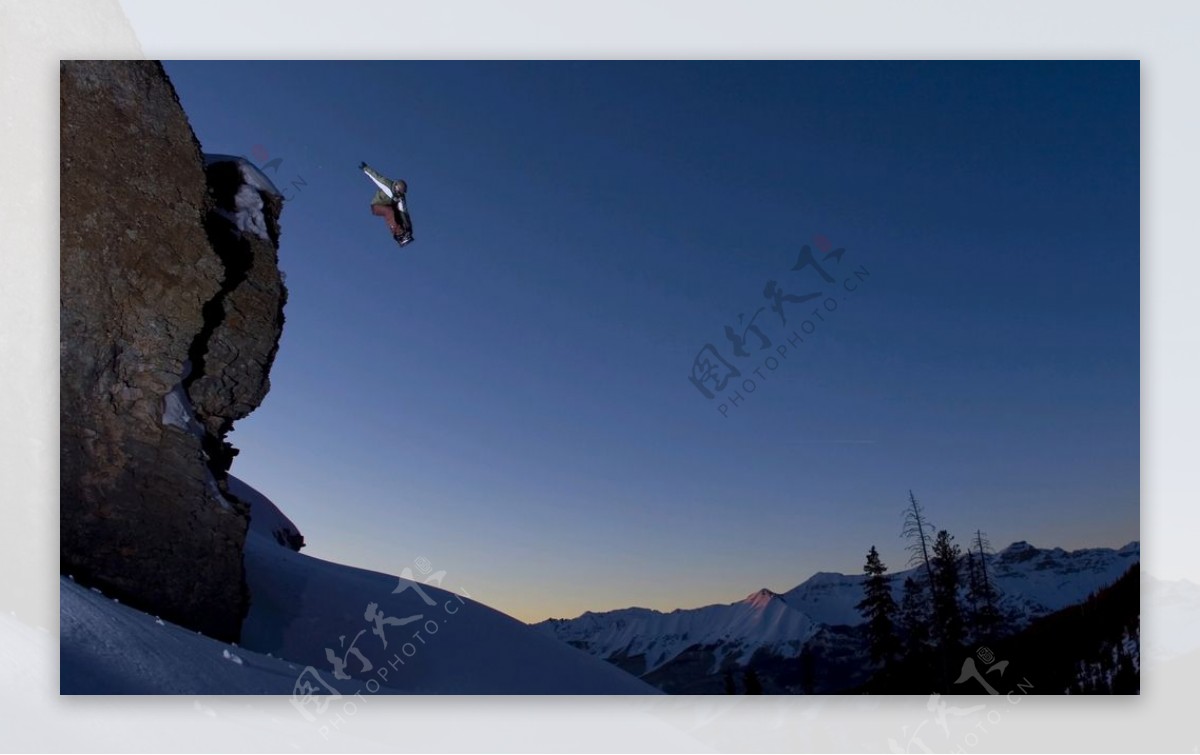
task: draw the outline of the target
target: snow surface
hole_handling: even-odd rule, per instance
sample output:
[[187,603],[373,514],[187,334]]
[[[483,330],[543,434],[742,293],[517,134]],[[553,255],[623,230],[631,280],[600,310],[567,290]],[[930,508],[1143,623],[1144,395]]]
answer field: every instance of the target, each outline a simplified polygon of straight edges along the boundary
[[[130,608],[64,577],[60,583],[61,644],[60,687],[63,694],[292,694],[307,687],[326,695],[418,693],[427,694],[655,694],[659,691],[611,665],[566,645],[469,598],[435,586],[311,558],[278,544],[272,531],[288,519],[265,497],[237,480],[235,495],[251,504],[252,522],[246,541],[245,562],[252,603],[239,648],[231,646]],[[328,656],[347,661],[341,679]],[[382,638],[367,613],[380,615]],[[361,655],[346,654],[353,645]]]
[[257,534],[270,539],[281,545],[286,545],[288,534],[300,535],[300,530],[280,509],[258,491],[235,476],[227,475],[228,489],[232,495],[250,507],[250,518],[249,533]]
[[[243,663],[235,665],[223,656],[231,646],[117,603],[100,593],[80,586],[64,576],[60,581],[60,693],[71,694],[291,694],[296,679],[303,667],[283,660],[241,650],[237,651]],[[342,683],[341,693],[353,694],[357,686]]]

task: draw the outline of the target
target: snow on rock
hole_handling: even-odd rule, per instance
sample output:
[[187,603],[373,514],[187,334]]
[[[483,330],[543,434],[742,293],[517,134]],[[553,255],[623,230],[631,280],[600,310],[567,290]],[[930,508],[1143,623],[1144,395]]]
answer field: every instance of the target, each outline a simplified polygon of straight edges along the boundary
[[252,162],[243,156],[213,153],[204,153],[204,160],[206,167],[218,163],[233,163],[237,165],[244,182],[258,190],[282,198],[282,194],[269,178]]
[[217,211],[224,217],[232,222],[239,231],[252,234],[264,240],[269,239],[267,223],[263,213],[263,192],[282,200],[282,194],[260,169],[244,157],[230,155],[205,153],[204,158],[206,167],[224,163],[231,163],[237,166],[240,177],[240,183],[233,196],[233,211],[218,206]]
[[263,239],[269,238],[265,219],[262,212],[264,205],[260,191],[248,184],[243,184],[238,190],[235,196],[235,205],[237,209],[235,217],[236,224],[240,231],[251,233]]
[[257,166],[244,158],[240,158],[239,167],[246,183],[251,186],[260,191],[282,198],[283,194],[276,187],[273,183]]
[[177,384],[164,398],[164,407],[162,419],[163,424],[174,426],[198,438],[204,438],[204,428],[195,418],[191,402],[181,384]]

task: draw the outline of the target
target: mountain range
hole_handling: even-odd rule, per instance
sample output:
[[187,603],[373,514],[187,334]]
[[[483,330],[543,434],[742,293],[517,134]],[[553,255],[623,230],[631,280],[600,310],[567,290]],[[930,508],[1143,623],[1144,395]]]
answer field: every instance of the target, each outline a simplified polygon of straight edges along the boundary
[[[637,607],[601,612],[587,612],[574,619],[550,619],[533,625],[536,629],[616,665],[669,692],[712,692],[727,684],[725,675],[756,665],[774,665],[784,678],[794,678],[805,691],[831,691],[840,686],[863,681],[865,646],[860,630],[863,620],[856,607],[863,597],[863,576],[820,571],[787,592],[779,593],[763,588],[736,602],[666,612]],[[1019,631],[1033,620],[1086,600],[1090,594],[1117,581],[1140,558],[1140,544],[1134,541],[1121,548],[1045,549],[1020,541],[984,557],[987,571],[999,593],[999,606],[1007,633]],[[921,576],[918,567],[889,574],[895,599],[899,602],[904,578]]]

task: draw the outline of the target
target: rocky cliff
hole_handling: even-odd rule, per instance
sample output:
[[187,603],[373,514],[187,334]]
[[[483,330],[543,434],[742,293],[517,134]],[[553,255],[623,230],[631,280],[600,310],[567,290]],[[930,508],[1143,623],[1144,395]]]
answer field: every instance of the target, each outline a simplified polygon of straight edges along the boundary
[[204,306],[204,328],[197,334],[189,350],[189,371],[183,382],[197,419],[205,429],[206,449],[217,477],[223,481],[236,450],[222,440],[236,422],[258,407],[270,389],[269,372],[277,350],[283,324],[283,310],[287,296],[278,265],[277,248],[282,197],[271,191],[260,192],[264,225],[262,235],[240,229],[235,218],[237,191],[258,191],[244,182],[244,170],[258,171],[244,162],[222,159],[210,157],[206,177],[215,206],[205,217],[205,227],[211,246],[223,263],[224,275],[220,292]]
[[280,198],[261,191],[261,214],[269,231],[263,239],[232,224],[229,164],[207,165],[175,92],[160,63],[140,62],[66,62],[61,65],[61,308],[60,312],[61,566],[63,572],[147,611],[221,639],[236,640],[249,603],[242,558],[249,510],[228,492],[226,473],[234,452],[224,439],[233,422],[249,414],[263,399],[282,328],[286,293],[277,264]]

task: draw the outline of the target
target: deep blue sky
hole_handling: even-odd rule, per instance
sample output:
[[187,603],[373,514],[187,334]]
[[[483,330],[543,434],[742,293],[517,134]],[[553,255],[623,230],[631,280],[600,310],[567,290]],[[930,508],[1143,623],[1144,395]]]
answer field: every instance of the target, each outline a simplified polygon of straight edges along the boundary
[[[911,487],[935,522],[963,540],[980,527],[998,548],[1020,538],[1042,546],[1118,546],[1139,536],[1139,92],[1138,63],[633,63],[340,63],[174,62],[166,66],[205,150],[281,160],[272,175],[290,197],[282,219],[281,263],[292,295],[268,399],[230,438],[242,451],[232,470],[275,500],[301,526],[313,555],[396,574],[422,556],[483,602],[527,620],[635,605],[667,609],[735,600],[760,587],[787,590],[818,570],[858,571],[872,543],[894,569],[904,565],[900,514]],[[770,279],[792,295],[822,290],[838,307],[725,417],[710,401],[688,381],[694,357],[709,342],[747,377],[819,303],[785,304],[788,327],[768,308],[756,320],[772,349],[750,335],[747,359],[735,357],[723,329],[763,306]],[[417,242],[400,250],[367,206],[374,187],[355,168],[360,160],[407,180]],[[811,270],[792,271],[803,244],[845,248],[828,286]],[[870,273],[851,294],[839,286],[860,265]]]

